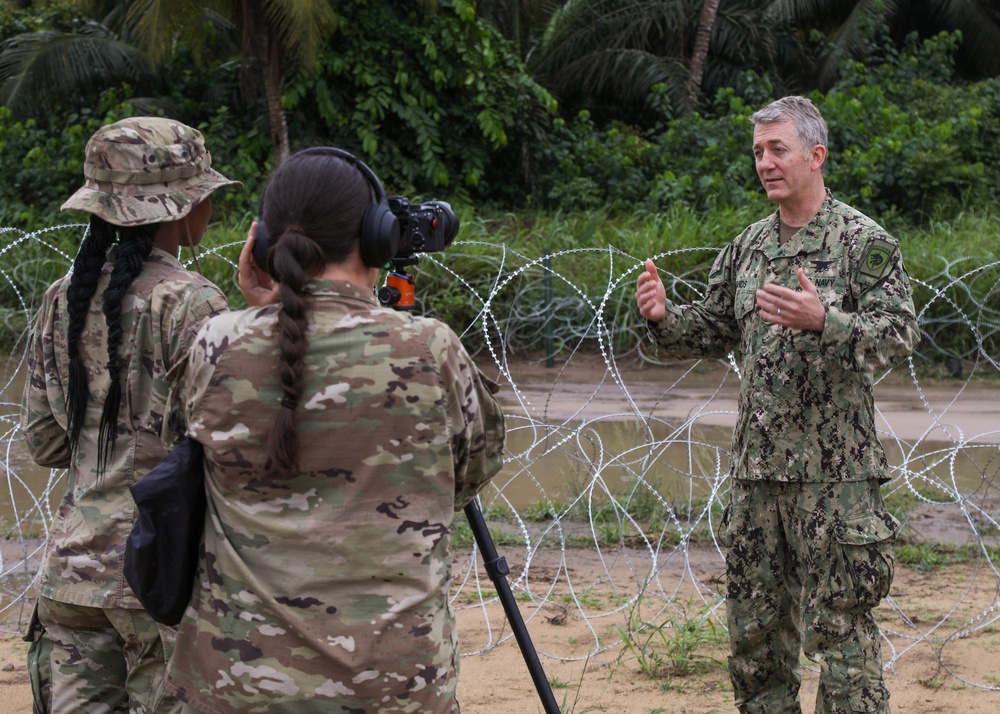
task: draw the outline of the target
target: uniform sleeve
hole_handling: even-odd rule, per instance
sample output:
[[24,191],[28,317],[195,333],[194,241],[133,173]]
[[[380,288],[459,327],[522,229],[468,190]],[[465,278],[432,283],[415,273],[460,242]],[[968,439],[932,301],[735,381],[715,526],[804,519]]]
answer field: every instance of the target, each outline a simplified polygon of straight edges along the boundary
[[169,448],[178,443],[185,437],[187,429],[187,415],[185,409],[187,402],[186,393],[187,389],[186,378],[188,366],[191,358],[189,354],[172,366],[167,376],[170,385],[166,402],[164,418],[162,422],[160,437],[164,445]]
[[170,316],[171,324],[168,331],[171,340],[167,351],[171,365],[183,360],[194,341],[195,337],[207,318],[228,310],[228,305],[225,295],[215,286],[209,283],[200,287],[185,297],[184,301],[173,310]]
[[28,348],[28,369],[22,401],[21,428],[29,453],[37,464],[51,468],[65,468],[70,465],[71,454],[66,427],[64,388],[56,368],[54,344],[58,312],[55,301],[56,285],[48,291],[36,317]]
[[852,259],[850,290],[854,296],[855,311],[851,312],[829,306],[821,338],[821,347],[826,354],[834,357],[844,369],[867,374],[888,366],[912,354],[919,340],[920,334],[913,303],[910,282],[905,271],[897,242],[885,234],[870,236],[857,247],[858,257]]
[[161,440],[168,447],[180,441],[186,434],[190,416],[186,411],[192,401],[190,397],[192,381],[201,356],[196,359],[191,358],[199,335],[210,317],[228,311],[228,303],[223,293],[209,282],[190,293],[169,312],[170,323],[165,331],[169,344],[165,345],[171,366],[166,376],[167,384],[167,404],[161,430]]
[[461,511],[502,467],[505,441],[505,423],[503,411],[493,394],[499,388],[481,373],[462,346],[457,336],[449,330],[451,343],[442,371],[452,429],[452,447],[455,471],[455,511]]
[[657,323],[647,321],[648,336],[666,356],[677,358],[722,358],[739,345],[740,335],[735,312],[736,297],[734,289],[734,248],[732,243],[719,254],[710,272],[708,287],[704,298],[689,305],[678,305],[667,299],[665,318]]

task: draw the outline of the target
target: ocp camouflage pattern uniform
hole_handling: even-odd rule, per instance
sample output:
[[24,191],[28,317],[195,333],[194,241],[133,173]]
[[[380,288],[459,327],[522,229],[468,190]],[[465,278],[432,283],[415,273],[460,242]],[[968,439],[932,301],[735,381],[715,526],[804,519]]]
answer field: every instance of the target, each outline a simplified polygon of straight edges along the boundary
[[[174,632],[148,618],[123,577],[123,552],[136,515],[128,487],[148,472],[167,452],[159,438],[168,393],[167,368],[182,359],[205,318],[228,308],[222,292],[201,275],[185,271],[174,256],[154,248],[139,276],[128,289],[122,311],[123,340],[120,355],[125,364],[125,387],[113,458],[100,476],[97,467],[98,421],[111,380],[103,366],[107,359],[107,329],[99,301],[91,303],[79,347],[88,369],[90,397],[77,450],[71,460],[67,436],[66,387],[69,372],[67,294],[69,276],[60,279],[47,290],[35,322],[30,345],[21,424],[25,442],[34,460],[42,466],[68,469],[66,488],[50,531],[45,557],[38,577],[40,607],[60,610],[53,619],[77,622],[81,630],[88,627],[87,607],[104,610],[136,635],[124,644],[109,638],[105,632],[94,632],[83,646],[74,643],[70,633],[47,630],[48,638],[57,640],[53,660],[61,671],[56,675],[77,680],[80,687],[74,705],[58,697],[52,704],[52,711],[89,711],[83,703],[90,701],[94,711],[106,711],[95,702],[87,680],[94,670],[88,661],[101,661],[111,669],[124,650],[130,664],[128,682],[118,682],[152,710],[163,696],[162,673],[147,662],[168,658]],[[108,261],[102,271],[96,294],[100,295],[109,282],[113,262]],[[144,651],[143,641],[158,638],[162,638],[164,653]],[[38,711],[46,710],[39,697],[47,683],[39,682],[35,689]],[[31,676],[43,677],[35,661]]]
[[[121,338],[118,349],[121,395],[112,458],[98,471],[98,440],[103,408],[111,386],[108,364],[109,327],[103,314],[103,297],[125,239],[121,227],[150,226],[154,246],[160,223],[181,220],[218,188],[239,185],[211,168],[211,158],[200,132],[177,121],[159,117],[131,117],[99,128],[86,143],[83,184],[61,207],[91,213],[91,228],[81,249],[87,268],[78,278],[97,281],[77,344],[86,374],[88,395],[76,449],[71,449],[67,420],[70,374],[69,336],[71,307],[68,294],[73,272],[53,284],[46,292],[31,334],[21,422],[22,432],[31,456],[42,466],[68,469],[66,488],[51,528],[38,578],[39,598],[25,639],[29,641],[28,664],[36,713],[175,712],[181,707],[163,688],[165,665],[173,647],[174,629],[158,625],[142,608],[123,577],[124,544],[136,517],[129,486],[147,473],[168,451],[159,439],[168,391],[167,372],[186,352],[203,320],[228,308],[224,294],[199,274],[185,271],[175,256],[153,246],[139,267],[132,262],[139,252],[122,255],[132,281],[122,293],[118,284],[112,292],[120,300]],[[96,218],[109,228],[112,247],[89,250]]]
[[[750,226],[720,253],[712,268],[705,297],[691,306],[667,303],[667,314],[660,323],[648,323],[650,338],[670,357],[723,357],[733,350],[740,352],[741,389],[731,456],[732,493],[723,520],[727,567],[727,612],[731,649],[729,668],[739,711],[772,714],[799,711],[799,647],[822,667],[816,712],[888,712],[888,694],[883,681],[878,627],[871,612],[889,591],[894,569],[893,543],[898,524],[883,503],[879,484],[888,480],[888,466],[876,432],[872,373],[910,354],[920,338],[908,280],[896,241],[868,217],[834,199],[827,189],[827,198],[816,217],[780,246],[778,212]],[[800,291],[796,273],[800,267],[814,284],[827,311],[823,332],[796,330],[767,322],[758,314],[756,292],[768,282]]]
[[459,712],[455,694],[459,655],[454,618],[449,606],[452,524],[456,515],[503,465],[504,417],[491,389],[450,328],[438,321],[380,307],[370,292],[348,282],[315,280],[306,284],[310,302],[303,391],[295,414],[300,441],[298,473],[286,478],[269,477],[264,470],[270,426],[281,408],[275,305],[221,315],[205,323],[171,399],[171,412],[205,448],[208,503],[203,557],[192,602],[179,628],[176,652],[168,668],[168,687],[188,706],[199,712],[403,712],[414,714]]

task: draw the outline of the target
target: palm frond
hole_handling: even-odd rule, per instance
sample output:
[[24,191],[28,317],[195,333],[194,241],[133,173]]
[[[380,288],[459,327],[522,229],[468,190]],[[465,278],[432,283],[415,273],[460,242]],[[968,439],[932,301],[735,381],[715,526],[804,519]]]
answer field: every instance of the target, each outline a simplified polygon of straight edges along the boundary
[[661,83],[673,86],[682,74],[686,82],[687,70],[683,63],[640,50],[607,48],[579,57],[563,66],[558,72],[548,76],[546,84],[556,96],[585,96],[602,97],[627,104],[644,101],[651,87]]
[[129,7],[127,15],[127,25],[152,61],[158,64],[169,58],[178,38],[189,39],[196,53],[202,45],[207,29],[206,4],[192,0],[134,0]]
[[963,39],[960,51],[976,69],[978,75],[984,77],[992,77],[1000,75],[1000,4],[993,0],[925,0],[928,13],[940,23],[942,29],[962,31]]
[[78,34],[43,31],[10,38],[0,49],[0,102],[9,107],[16,117],[38,116],[52,102],[66,95],[97,92],[127,82],[140,86],[154,79],[155,75],[146,57],[135,48],[104,33]]
[[330,2],[326,0],[262,0],[264,15],[277,34],[283,47],[298,60],[308,65],[314,62],[327,39],[337,26],[337,17]]

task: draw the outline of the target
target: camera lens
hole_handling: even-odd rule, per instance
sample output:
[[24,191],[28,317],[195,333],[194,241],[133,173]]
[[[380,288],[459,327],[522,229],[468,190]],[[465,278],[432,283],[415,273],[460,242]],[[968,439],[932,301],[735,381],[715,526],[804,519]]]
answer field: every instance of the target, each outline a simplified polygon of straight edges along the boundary
[[459,227],[459,220],[447,202],[441,201],[431,201],[429,205],[434,206],[437,210],[438,216],[434,218],[433,227],[436,233],[439,230],[444,240],[443,247],[449,246],[457,235]]

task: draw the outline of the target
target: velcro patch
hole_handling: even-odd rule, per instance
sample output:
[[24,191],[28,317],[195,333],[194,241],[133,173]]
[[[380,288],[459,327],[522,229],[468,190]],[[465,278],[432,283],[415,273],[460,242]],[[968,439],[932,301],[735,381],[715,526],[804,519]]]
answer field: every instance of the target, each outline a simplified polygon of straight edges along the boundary
[[891,263],[891,259],[896,250],[896,246],[882,239],[875,239],[868,247],[861,261],[859,272],[873,278],[881,278],[888,270]]

